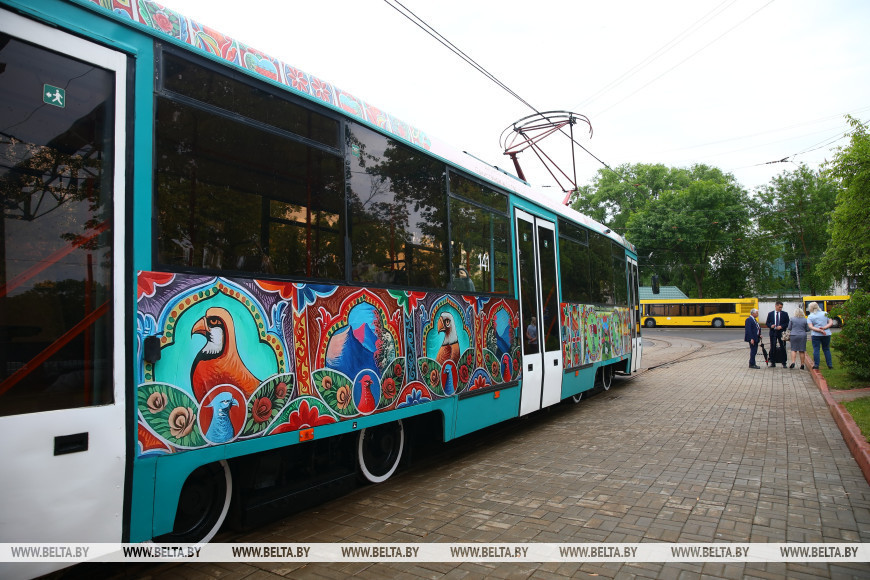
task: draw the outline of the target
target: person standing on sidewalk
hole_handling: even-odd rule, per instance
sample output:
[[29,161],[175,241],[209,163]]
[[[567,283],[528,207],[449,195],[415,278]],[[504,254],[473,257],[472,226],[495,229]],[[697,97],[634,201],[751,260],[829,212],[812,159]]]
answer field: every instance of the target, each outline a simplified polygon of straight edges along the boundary
[[760,369],[755,359],[760,341],[761,333],[761,328],[757,319],[759,314],[757,309],[751,309],[750,316],[746,319],[745,326],[745,342],[749,342],[750,347],[749,369]]
[[789,322],[789,317],[787,313],[782,311],[784,302],[776,301],[775,306],[775,310],[768,313],[766,321],[766,325],[770,330],[770,343],[771,347],[770,358],[770,365],[773,369],[777,363],[781,363],[783,368],[786,368],[787,356],[785,348],[785,343],[782,339],[782,335]]
[[798,358],[800,358],[800,369],[804,370],[804,356],[806,349],[806,341],[809,330],[807,321],[803,309],[799,307],[795,312],[788,325],[790,348],[792,352],[792,362],[789,368],[794,368]]
[[810,313],[807,319],[808,323],[808,327],[812,332],[813,356],[814,364],[813,369],[819,369],[820,357],[819,350],[820,346],[824,352],[825,358],[829,369],[833,369],[831,355],[829,346],[832,334],[830,330],[833,322],[824,311],[819,308],[817,302],[812,302],[807,306]]

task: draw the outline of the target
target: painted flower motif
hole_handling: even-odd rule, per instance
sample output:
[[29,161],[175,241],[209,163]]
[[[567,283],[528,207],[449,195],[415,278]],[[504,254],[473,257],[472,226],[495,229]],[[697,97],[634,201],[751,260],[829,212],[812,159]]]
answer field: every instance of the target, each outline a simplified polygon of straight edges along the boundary
[[168,421],[171,435],[176,438],[182,438],[190,433],[195,422],[196,417],[193,409],[184,407],[176,407],[170,414]]
[[424,397],[421,390],[417,389],[412,389],[412,392],[406,396],[406,398],[402,406],[408,406],[428,402],[431,400],[427,397]]
[[484,388],[487,386],[486,379],[482,375],[478,375],[475,379],[473,384],[469,390],[475,390]]
[[327,375],[326,377],[325,375],[321,383],[321,385],[322,389],[326,391],[330,390],[333,384],[333,381],[331,377]]
[[430,374],[430,384],[433,386],[440,385],[440,379],[439,375],[437,371],[433,369]]
[[349,385],[344,385],[337,390],[336,394],[336,398],[337,404],[339,409],[342,410],[346,409],[352,399],[352,394],[351,389]]
[[165,394],[160,392],[153,392],[148,398],[147,402],[147,406],[150,412],[154,414],[161,412],[165,407],[167,403],[167,398]]
[[140,300],[144,296],[153,296],[158,286],[164,286],[173,280],[176,275],[156,272],[140,272],[137,278],[137,296]]
[[396,386],[395,381],[391,378],[387,378],[383,384],[383,394],[385,398],[391,399],[396,396]]
[[497,361],[493,361],[491,367],[491,371],[493,376],[497,376],[499,374],[500,366],[498,362]]
[[334,418],[328,415],[320,416],[319,409],[315,406],[309,406],[308,400],[303,400],[298,410],[292,412],[287,423],[281,427],[286,427],[286,431],[291,431],[318,426],[335,422]]
[[393,372],[394,376],[398,379],[402,379],[401,378],[403,374],[403,368],[401,364],[397,363],[394,365]]
[[429,373],[429,367],[427,362],[423,362],[421,366],[421,369],[422,375],[425,375]]
[[518,373],[519,369],[519,360],[517,359],[516,358],[513,362],[513,368],[515,376]]
[[282,399],[286,397],[287,393],[287,385],[283,382],[279,382],[275,388],[275,397],[278,399]]
[[328,84],[315,77],[311,77],[311,94],[317,98],[330,103],[332,102],[332,87]]
[[308,86],[309,82],[307,76],[304,72],[292,67],[285,67],[285,71],[288,80],[293,88],[303,92],[308,92]]
[[466,357],[466,363],[468,366],[472,366],[473,362],[473,356],[470,352]]
[[260,423],[267,421],[271,418],[272,406],[272,401],[267,397],[262,397],[252,406],[252,414],[255,422]]
[[162,31],[167,32],[172,32],[172,25],[168,17],[163,13],[158,13],[154,15],[154,22]]
[[459,369],[459,377],[462,383],[466,383],[468,381],[469,377],[469,369],[467,365],[462,365]]

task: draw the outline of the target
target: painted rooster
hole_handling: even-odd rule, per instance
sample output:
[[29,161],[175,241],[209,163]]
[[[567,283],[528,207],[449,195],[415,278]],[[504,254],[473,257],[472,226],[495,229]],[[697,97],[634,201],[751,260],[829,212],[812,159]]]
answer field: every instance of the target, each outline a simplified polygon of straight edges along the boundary
[[376,404],[371,388],[373,381],[367,373],[361,380],[361,392],[360,401],[357,407],[360,412],[365,413],[370,413],[375,410]]
[[452,360],[457,364],[460,356],[460,349],[458,341],[458,336],[456,332],[454,319],[452,314],[445,312],[440,315],[437,324],[437,331],[444,334],[444,338],[442,344],[437,353],[436,358],[437,362],[443,366],[447,360]]
[[250,372],[241,359],[237,348],[234,324],[230,313],[222,308],[214,307],[208,309],[205,316],[196,322],[190,334],[202,334],[206,339],[206,343],[196,357],[191,368],[191,383],[196,400],[201,401],[210,389],[219,384],[229,384],[239,387],[248,398],[260,384],[259,380]]

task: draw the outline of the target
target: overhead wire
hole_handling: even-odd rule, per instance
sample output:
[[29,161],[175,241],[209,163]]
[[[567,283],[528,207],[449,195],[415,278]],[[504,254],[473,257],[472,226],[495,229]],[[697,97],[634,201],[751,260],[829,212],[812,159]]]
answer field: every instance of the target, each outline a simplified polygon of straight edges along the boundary
[[[485,68],[448,40],[436,30],[398,0],[383,0],[386,4],[413,23],[490,80],[543,118],[548,119],[545,115]],[[585,152],[608,169],[618,174],[615,170],[572,137],[566,134],[563,129],[558,130]]]

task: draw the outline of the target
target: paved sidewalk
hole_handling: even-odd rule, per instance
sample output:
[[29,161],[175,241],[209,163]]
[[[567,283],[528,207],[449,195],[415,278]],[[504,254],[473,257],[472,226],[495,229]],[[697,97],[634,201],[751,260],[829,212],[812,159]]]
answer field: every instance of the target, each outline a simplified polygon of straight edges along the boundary
[[[748,350],[736,341],[709,346],[677,362],[614,381],[613,389],[575,405],[563,404],[544,412],[460,439],[435,459],[418,464],[380,485],[367,487],[329,503],[245,535],[231,535],[217,541],[282,542],[870,542],[870,487],[859,470],[808,371],[784,369],[747,369]],[[162,578],[386,578],[553,578],[597,576],[607,578],[870,578],[870,564],[700,563],[419,563],[415,564],[373,563],[302,564],[286,563],[161,565],[133,574]],[[666,360],[661,345],[648,347],[645,365]],[[698,344],[688,340],[680,345],[687,353]]]

